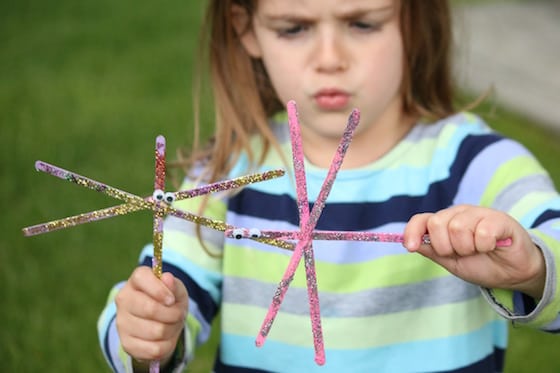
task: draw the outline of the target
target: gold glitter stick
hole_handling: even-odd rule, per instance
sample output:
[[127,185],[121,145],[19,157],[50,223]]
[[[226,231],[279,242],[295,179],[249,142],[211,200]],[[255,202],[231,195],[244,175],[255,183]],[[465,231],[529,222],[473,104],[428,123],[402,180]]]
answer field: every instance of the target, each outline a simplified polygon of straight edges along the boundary
[[[144,198],[145,204],[132,203],[127,203],[90,212],[80,214],[27,227],[22,229],[24,236],[32,236],[50,232],[112,217],[126,214],[145,209],[153,210],[155,207],[153,200],[153,195]],[[173,193],[166,193],[166,199],[172,198],[176,201],[203,195],[241,187],[249,184],[273,179],[284,175],[285,171],[281,169],[276,169],[260,173],[256,173],[227,180],[217,182],[198,187],[194,189],[181,191]],[[74,181],[79,179],[83,180],[81,185],[86,186],[91,186],[90,189],[100,191],[108,188],[114,190],[112,196],[127,194],[129,198],[139,198],[127,193],[60,168],[41,161],[36,162],[36,169],[56,176],[65,180]]]

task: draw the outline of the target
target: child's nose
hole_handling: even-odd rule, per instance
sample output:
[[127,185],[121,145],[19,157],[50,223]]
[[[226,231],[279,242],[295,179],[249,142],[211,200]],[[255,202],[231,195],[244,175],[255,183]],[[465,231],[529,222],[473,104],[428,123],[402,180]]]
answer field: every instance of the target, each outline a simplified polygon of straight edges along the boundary
[[314,51],[314,57],[317,71],[331,73],[341,71],[347,68],[348,62],[347,52],[341,37],[335,32],[326,32],[323,34],[318,36],[316,43],[316,47]]

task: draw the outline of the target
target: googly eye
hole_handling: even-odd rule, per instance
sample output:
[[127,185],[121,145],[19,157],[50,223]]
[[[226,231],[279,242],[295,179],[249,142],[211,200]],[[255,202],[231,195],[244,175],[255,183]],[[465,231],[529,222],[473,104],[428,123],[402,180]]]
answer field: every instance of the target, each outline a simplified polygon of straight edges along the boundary
[[233,230],[232,235],[235,239],[239,239],[243,238],[243,229],[239,228],[237,228]]
[[158,189],[155,189],[153,193],[153,199],[157,201],[162,201],[164,198],[164,192],[162,190]]
[[174,193],[168,192],[167,191],[164,195],[164,201],[170,204],[175,201],[175,197]]
[[253,228],[249,229],[249,236],[253,238],[257,238],[261,237],[261,231],[257,228]]

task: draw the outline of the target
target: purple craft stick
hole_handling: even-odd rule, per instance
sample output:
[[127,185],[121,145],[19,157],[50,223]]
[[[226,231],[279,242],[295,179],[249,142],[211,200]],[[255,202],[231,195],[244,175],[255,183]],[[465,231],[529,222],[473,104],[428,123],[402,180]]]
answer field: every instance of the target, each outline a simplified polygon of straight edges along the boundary
[[292,100],[288,105],[288,114],[292,143],[293,162],[297,188],[297,201],[300,218],[300,224],[299,241],[290,260],[289,264],[275,294],[256,341],[257,346],[262,346],[268,334],[276,316],[303,254],[306,274],[311,319],[315,350],[315,361],[320,365],[325,364],[325,359],[317,284],[312,246],[312,236],[313,230],[316,225],[341,165],[346,151],[352,138],[353,133],[359,121],[359,114],[357,110],[353,111],[350,117],[345,131],[325,180],[310,214],[309,205],[305,175],[304,158],[295,104]]

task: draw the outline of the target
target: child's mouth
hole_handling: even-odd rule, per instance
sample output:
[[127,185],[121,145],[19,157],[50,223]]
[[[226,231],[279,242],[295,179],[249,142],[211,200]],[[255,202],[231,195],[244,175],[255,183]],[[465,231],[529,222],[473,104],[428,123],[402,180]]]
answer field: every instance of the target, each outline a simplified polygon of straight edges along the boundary
[[324,89],[315,94],[314,97],[315,101],[319,108],[326,110],[339,110],[345,108],[348,104],[350,97],[348,93],[341,90],[335,89]]

